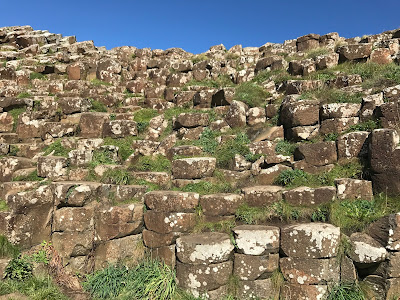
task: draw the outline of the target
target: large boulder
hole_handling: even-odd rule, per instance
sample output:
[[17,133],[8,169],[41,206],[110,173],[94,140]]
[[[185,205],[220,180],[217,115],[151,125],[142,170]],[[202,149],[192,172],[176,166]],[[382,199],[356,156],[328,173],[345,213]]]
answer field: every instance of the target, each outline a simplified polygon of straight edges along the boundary
[[201,178],[213,176],[212,175],[216,167],[216,159],[212,157],[197,157],[195,158],[191,158],[177,159],[172,162],[172,173],[174,178],[181,179],[196,179]]
[[248,255],[263,255],[269,253],[278,252],[279,248],[280,235],[280,231],[278,227],[257,225],[242,225],[234,228],[232,230],[234,234],[235,238],[236,245],[239,252]]
[[199,194],[195,193],[189,193],[174,191],[153,191],[145,194],[144,199],[145,203],[149,209],[156,211],[165,212],[189,212],[193,211],[199,202]]
[[295,159],[300,160],[304,159],[306,163],[316,166],[322,166],[327,165],[333,163],[337,161],[337,157],[336,144],[335,142],[319,142],[312,144],[301,144],[295,151]]

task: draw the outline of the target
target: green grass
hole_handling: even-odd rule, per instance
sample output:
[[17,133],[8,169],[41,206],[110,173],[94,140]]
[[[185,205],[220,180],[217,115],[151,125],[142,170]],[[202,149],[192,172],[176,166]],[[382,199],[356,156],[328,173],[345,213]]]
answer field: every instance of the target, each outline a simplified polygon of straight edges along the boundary
[[318,48],[312,49],[306,52],[306,58],[310,59],[314,59],[318,56],[325,55],[329,53],[330,53],[329,49],[322,47]]
[[19,99],[28,98],[33,96],[28,92],[22,92],[18,94],[17,97]]
[[107,106],[105,105],[101,102],[97,100],[91,99],[90,98],[91,107],[90,111],[93,112],[107,112]]
[[124,161],[135,151],[132,146],[133,141],[136,140],[136,137],[129,136],[121,139],[115,139],[108,137],[104,139],[104,145],[111,145],[116,146],[119,148],[118,153],[121,158],[122,161]]
[[299,79],[299,78],[292,76],[284,70],[282,69],[283,70],[279,70],[269,71],[265,70],[260,72],[253,78],[251,82],[253,82],[259,84],[267,80],[273,80],[277,84],[283,83],[285,81],[293,79]]
[[199,55],[194,55],[191,59],[193,63],[194,64],[195,64],[202,61],[208,60],[208,57],[204,54],[197,54]]
[[276,145],[275,150],[276,153],[280,155],[289,156],[293,155],[295,150],[298,146],[297,144],[288,142],[289,141],[283,140],[279,140]]
[[33,277],[21,282],[22,281],[10,280],[4,280],[0,281],[0,295],[6,295],[12,293],[20,293],[28,297],[33,300],[68,300],[69,298],[63,294],[57,286],[48,275],[45,277]]
[[157,155],[155,156],[143,156],[139,157],[137,161],[131,166],[131,168],[137,171],[163,172],[171,172],[171,161],[162,155]]
[[99,79],[96,78],[91,80],[91,84],[95,86],[112,86],[112,84],[104,81],[99,80]]
[[366,299],[361,289],[357,283],[340,283],[330,288],[327,300],[364,300]]
[[30,75],[30,79],[32,80],[34,79],[47,80],[47,76],[41,73],[33,72]]
[[105,183],[121,185],[127,185],[131,183],[132,179],[132,175],[127,171],[123,169],[108,169],[103,175],[101,179],[101,182]]
[[38,176],[37,171],[37,169],[29,174],[24,176],[18,176],[13,178],[12,181],[39,181],[43,180],[43,178]]
[[362,131],[367,131],[371,132],[376,129],[381,128],[381,125],[380,120],[370,120],[350,126],[350,128],[345,132]]
[[347,92],[334,88],[321,88],[302,93],[301,98],[304,99],[316,99],[321,100],[325,103],[361,103],[362,101],[363,94],[358,92],[356,93],[351,93]]
[[0,211],[8,211],[9,208],[7,202],[5,200],[1,199],[0,200]]
[[149,125],[150,120],[155,117],[159,115],[159,112],[158,114],[157,110],[145,108],[134,113],[134,121],[138,122],[137,123],[137,128],[139,133],[141,133],[145,131]]
[[17,129],[19,115],[25,112],[26,110],[26,108],[24,107],[19,107],[21,108],[16,108],[12,109],[9,111],[8,112],[13,118],[14,121],[13,126],[13,130],[15,133],[16,127]]
[[57,140],[51,144],[44,149],[44,155],[48,155],[52,153],[54,150],[53,156],[57,156],[68,157],[68,155],[71,150],[72,149],[67,148],[62,145],[61,140]]
[[282,185],[291,188],[302,186],[316,187],[323,186],[334,186],[335,179],[340,178],[349,178],[360,179],[362,176],[363,168],[359,161],[353,160],[355,161],[346,162],[342,164],[336,164],[332,170],[328,172],[324,172],[320,174],[310,174],[298,169],[294,170],[285,170],[281,172],[278,176],[276,180],[276,184]]
[[212,154],[214,154],[217,147],[218,146],[218,142],[216,141],[216,137],[220,135],[220,133],[216,131],[213,131],[207,127],[204,130],[200,136],[199,140],[197,140],[194,144],[201,147],[205,152]]
[[84,288],[94,297],[100,299],[107,299],[111,298],[118,299],[156,299],[163,300],[176,299],[177,287],[175,273],[172,269],[163,263],[156,260],[145,259],[132,269],[129,269],[124,266],[110,266],[105,269],[96,272],[87,276],[87,280],[83,284]]
[[211,194],[222,193],[235,193],[239,192],[239,190],[235,188],[228,182],[216,182],[200,181],[202,182],[188,184],[181,188],[176,190],[180,190],[186,192],[193,192],[197,193],[201,195]]
[[250,107],[264,107],[266,103],[266,99],[271,95],[260,86],[258,85],[254,82],[245,82],[241,84],[236,88],[235,93],[234,99],[245,103]]
[[230,234],[232,230],[236,225],[235,221],[233,220],[223,220],[215,222],[206,222],[200,217],[197,221],[193,229],[194,234],[195,233],[208,232],[222,232]]
[[94,150],[92,160],[89,165],[90,168],[94,168],[99,165],[116,165],[117,163],[114,159],[114,152],[105,148],[101,149],[98,149]]

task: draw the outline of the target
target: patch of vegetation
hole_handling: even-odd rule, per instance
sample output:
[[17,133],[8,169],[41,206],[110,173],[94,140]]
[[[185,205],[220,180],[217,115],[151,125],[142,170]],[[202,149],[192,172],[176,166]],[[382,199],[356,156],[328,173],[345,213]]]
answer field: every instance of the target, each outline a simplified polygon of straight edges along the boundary
[[28,92],[22,92],[18,94],[17,97],[18,99],[29,98],[33,96]]
[[330,53],[329,49],[322,47],[318,48],[312,49],[306,52],[306,58],[309,59],[314,59],[318,57],[318,56],[325,55],[329,53]]
[[181,191],[188,192],[193,192],[197,193],[201,195],[211,194],[222,193],[233,193],[238,192],[238,189],[234,188],[229,182],[219,182],[215,183],[206,181],[200,181],[202,182],[195,183],[191,183],[186,185],[182,188],[180,188]]
[[16,108],[12,109],[9,111],[8,112],[13,118],[14,121],[13,126],[13,130],[15,133],[16,127],[17,129],[19,115],[25,112],[26,110],[26,108],[24,107],[19,107],[21,108]]
[[43,180],[43,178],[38,176],[37,171],[37,169],[29,174],[24,176],[18,176],[13,178],[12,181],[39,181]]
[[364,294],[363,293],[361,289],[357,283],[342,283],[344,282],[337,284],[330,289],[328,295],[327,300],[365,300]]
[[99,80],[99,79],[96,78],[91,80],[91,84],[95,86],[112,86],[112,84],[104,81]]
[[45,299],[50,300],[68,300],[69,298],[63,294],[57,286],[48,275],[47,277],[32,277],[27,279],[23,281],[12,280],[8,279],[0,281],[0,295],[5,295],[13,293],[20,293],[28,297],[33,300],[41,300]]
[[234,158],[236,154],[242,155],[246,160],[253,162],[258,159],[261,155],[256,155],[251,153],[249,149],[248,145],[250,141],[248,137],[245,133],[238,133],[236,137],[225,142],[220,144],[215,150],[215,156],[217,160],[217,166],[221,168],[227,168]]
[[97,100],[91,99],[89,99],[91,104],[91,108],[90,111],[93,112],[107,112],[107,106],[105,105],[101,102]]
[[288,80],[295,79],[299,79],[299,78],[291,76],[289,73],[282,69],[281,70],[277,70],[271,71],[265,70],[258,73],[257,74],[252,80],[252,82],[259,84],[267,80],[274,80],[275,83],[278,84],[282,83]]
[[47,76],[41,73],[33,72],[30,75],[30,80],[37,79],[43,80],[47,80]]
[[131,166],[133,170],[140,171],[161,172],[171,172],[171,163],[169,159],[162,155],[158,155],[154,156],[143,156],[139,157],[137,161]]
[[134,113],[134,121],[138,122],[137,123],[137,128],[139,133],[141,133],[145,131],[149,125],[150,120],[155,117],[159,115],[159,112],[158,114],[157,110],[145,108]]
[[195,141],[195,145],[200,146],[203,150],[204,151],[211,154],[214,154],[216,149],[218,145],[218,141],[217,143],[216,138],[220,133],[219,132],[213,131],[207,127],[204,130],[200,136],[199,140]]
[[334,186],[334,182],[336,178],[349,178],[360,179],[362,176],[363,168],[358,160],[353,160],[355,161],[346,162],[342,164],[336,164],[332,170],[328,172],[324,172],[320,174],[310,174],[298,169],[294,170],[285,170],[280,173],[275,182],[277,184],[285,186],[291,188],[302,186],[317,187],[322,186]]
[[122,161],[125,161],[130,155],[134,153],[135,150],[133,149],[132,144],[136,137],[132,137],[131,136],[120,139],[115,139],[108,137],[104,139],[104,145],[111,145],[116,146],[119,148],[118,153]]
[[353,125],[345,132],[360,131],[367,131],[371,132],[376,129],[381,128],[381,125],[380,120],[369,120],[367,121]]
[[44,149],[44,155],[47,155],[45,156],[52,154],[53,156],[57,156],[68,157],[68,155],[71,150],[72,149],[67,148],[62,145],[61,140],[58,140],[48,146]]
[[[9,208],[7,202],[5,200],[1,199],[0,200],[0,211],[8,211]],[[0,237],[0,245],[1,243],[1,235]],[[1,249],[0,252],[1,254]]]
[[193,63],[194,64],[198,63],[199,62],[208,60],[208,57],[204,54],[197,54],[199,55],[194,55],[191,59],[191,60]]
[[100,181],[104,183],[122,185],[129,185],[132,180],[132,176],[127,170],[121,169],[109,169],[104,172],[104,173]]
[[266,99],[272,95],[266,91],[260,86],[254,82],[245,82],[241,84],[236,88],[235,93],[234,99],[245,103],[250,107],[264,107],[266,103]]
[[18,153],[20,149],[19,148],[17,145],[10,145],[10,147],[8,155],[13,156],[17,156]]
[[289,156],[293,155],[295,150],[298,146],[297,144],[288,142],[289,141],[283,140],[279,140],[276,145],[275,150],[276,153],[280,155]]
[[205,222],[203,218],[199,218],[196,223],[196,224],[193,229],[193,232],[197,233],[204,232],[222,232],[230,234],[232,230],[236,225],[236,224],[234,220],[223,220],[216,222]]
[[114,160],[114,152],[106,148],[101,148],[93,151],[93,155],[92,160],[89,165],[89,167],[94,168],[99,165],[114,165],[118,163]]
[[185,84],[185,87],[192,86],[203,86],[207,87],[216,88],[230,87],[235,86],[235,85],[229,75],[223,74],[214,79],[207,79],[199,81],[193,79],[189,81],[189,82]]
[[339,135],[338,133],[327,133],[329,134],[325,134],[323,140],[326,141],[336,141],[338,139]]
[[145,259],[132,269],[129,269],[123,266],[111,266],[87,276],[87,280],[83,284],[84,288],[94,297],[101,299],[105,299],[113,297],[119,297],[116,299],[156,299],[165,300],[174,299],[177,292],[176,280],[174,271],[169,267],[163,263],[156,260]]

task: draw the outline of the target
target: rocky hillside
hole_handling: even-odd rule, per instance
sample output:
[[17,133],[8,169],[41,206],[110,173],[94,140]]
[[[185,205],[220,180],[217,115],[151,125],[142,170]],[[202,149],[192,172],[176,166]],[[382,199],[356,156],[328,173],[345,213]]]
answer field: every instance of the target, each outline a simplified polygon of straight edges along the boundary
[[[57,256],[57,268],[52,266],[50,274],[68,276],[70,282],[56,281],[74,297],[85,295],[80,285],[86,275],[116,263],[133,264],[147,256],[160,259],[176,270],[176,282],[180,288],[198,296],[205,295],[210,299],[339,299],[336,293],[346,290],[364,295],[362,299],[398,299],[400,295],[400,152],[398,131],[400,127],[400,29],[374,35],[347,39],[333,32],[325,35],[310,34],[279,44],[267,43],[260,47],[235,46],[228,50],[222,45],[213,46],[207,52],[195,55],[178,48],[163,50],[123,46],[109,50],[94,45],[92,41],[77,42],[75,36],[65,37],[25,26],[0,28],[0,230],[6,246],[17,245],[24,251],[40,248],[51,249],[51,266]],[[3,247],[0,270],[10,279],[10,258]]]

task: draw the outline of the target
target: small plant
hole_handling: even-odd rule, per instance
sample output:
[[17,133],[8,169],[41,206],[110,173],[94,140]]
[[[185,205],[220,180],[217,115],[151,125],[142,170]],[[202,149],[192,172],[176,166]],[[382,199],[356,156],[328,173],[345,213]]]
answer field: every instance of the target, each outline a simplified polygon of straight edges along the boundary
[[29,278],[33,276],[33,264],[30,262],[25,258],[23,256],[19,256],[19,257],[14,258],[10,261],[5,270],[5,278],[18,281],[22,281]]
[[165,157],[161,155],[157,155],[155,156],[143,156],[139,157],[137,161],[132,166],[133,169],[139,171],[163,172],[170,172],[171,170],[171,162]]
[[37,171],[38,170],[36,170],[24,176],[18,176],[13,178],[12,181],[39,181],[43,180],[43,178],[38,176]]
[[195,64],[202,61],[208,60],[208,57],[204,54],[197,54],[199,55],[194,55],[191,59],[193,63],[194,64]]
[[306,52],[306,58],[309,58],[314,59],[319,56],[328,54],[330,52],[329,49],[323,47],[312,49]]
[[92,169],[93,168],[99,165],[114,165],[118,163],[114,160],[114,152],[106,148],[100,148],[102,149],[98,149],[94,150],[92,160],[89,165]]
[[47,76],[41,73],[33,72],[30,74],[30,78],[31,80],[36,79],[43,80],[47,80]]
[[62,140],[58,140],[48,146],[44,149],[44,155],[47,155],[45,156],[52,154],[53,156],[57,156],[68,157],[68,155],[71,150],[71,149],[64,147],[61,141]]
[[9,208],[6,201],[2,199],[0,199],[0,211],[7,211]]
[[329,290],[329,294],[328,295],[327,300],[365,300],[364,294],[357,283],[339,283]]
[[22,92],[18,94],[17,97],[19,99],[28,98],[33,96],[28,92]]
[[292,184],[297,181],[307,181],[308,174],[302,170],[298,169],[294,169],[296,170],[283,170],[278,176],[275,181],[275,183],[279,184],[284,186]]
[[142,109],[134,113],[134,121],[138,122],[137,123],[137,128],[139,133],[141,133],[145,131],[149,125],[150,120],[155,117],[159,115],[158,111],[153,109],[148,109],[144,108],[146,109]]
[[282,155],[286,156],[290,156],[293,155],[294,152],[297,147],[298,147],[297,144],[294,144],[284,140],[279,140],[276,145],[275,150],[276,153]]
[[10,147],[8,155],[13,156],[17,156],[17,155],[19,151],[20,150],[18,146],[14,145],[10,145]]
[[134,150],[132,146],[133,142],[136,138],[136,137],[129,136],[121,139],[115,139],[108,137],[104,139],[104,145],[112,145],[118,147],[118,153],[122,161],[125,161],[130,155],[134,153]]
[[358,131],[368,131],[370,132],[376,129],[381,128],[381,125],[379,120],[369,120],[367,121],[353,125],[350,128],[347,132]]
[[222,182],[214,183],[206,181],[200,181],[202,182],[195,183],[191,183],[184,186],[184,187],[180,189],[185,192],[194,192],[199,194],[202,195],[218,193],[232,193],[238,191],[234,188],[233,188],[231,184],[227,182]]
[[127,171],[123,169],[108,169],[103,175],[101,179],[101,182],[105,183],[121,185],[127,185],[131,183],[132,178],[131,174]]
[[19,107],[21,108],[16,108],[12,109],[9,111],[8,112],[13,118],[14,121],[13,126],[13,132],[15,132],[16,128],[17,128],[19,115],[25,112],[26,110],[26,108],[24,107]]
[[5,236],[1,235],[0,236],[0,258],[5,258],[9,257],[13,258],[17,258],[20,252],[18,247],[10,243]]
[[93,112],[106,112],[108,111],[106,106],[101,102],[97,100],[91,99],[90,98],[91,107],[90,111]]
[[323,207],[319,207],[312,213],[311,218],[311,220],[314,222],[327,222],[328,220],[330,211],[328,206],[321,206]]
[[216,149],[218,145],[218,143],[216,140],[217,132],[215,132],[208,128],[205,128],[201,135],[199,139],[195,144],[199,146],[206,152],[212,154],[214,154]]
[[255,83],[253,82],[244,82],[237,87],[235,93],[235,97],[234,95],[235,100],[241,101],[245,103],[251,107],[263,107],[266,103],[266,99],[271,95],[261,87]]
[[336,141],[338,139],[339,135],[338,133],[327,133],[329,134],[325,134],[324,139],[324,141]]
[[110,86],[113,84],[103,81],[100,80],[96,78],[91,80],[92,85],[97,86]]

